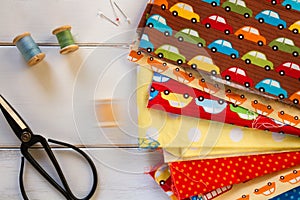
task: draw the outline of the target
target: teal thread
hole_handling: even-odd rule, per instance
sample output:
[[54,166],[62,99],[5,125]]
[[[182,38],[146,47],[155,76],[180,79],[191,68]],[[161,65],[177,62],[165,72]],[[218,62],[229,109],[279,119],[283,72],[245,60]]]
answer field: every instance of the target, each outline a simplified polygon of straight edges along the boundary
[[35,42],[30,35],[26,36],[25,36],[18,41],[17,40],[16,45],[19,50],[23,56],[24,58],[27,62],[36,55],[41,53],[41,51],[39,47]]

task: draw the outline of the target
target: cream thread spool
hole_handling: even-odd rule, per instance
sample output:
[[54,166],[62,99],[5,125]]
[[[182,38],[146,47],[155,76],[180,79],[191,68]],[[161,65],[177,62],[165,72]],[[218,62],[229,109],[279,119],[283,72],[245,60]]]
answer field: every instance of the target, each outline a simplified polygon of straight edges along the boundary
[[71,33],[71,29],[72,27],[68,25],[67,25],[56,28],[52,32],[52,34],[56,35],[57,38],[61,48],[60,53],[63,54],[67,54],[75,51],[78,50],[79,46],[75,44],[73,37]]
[[13,41],[13,44],[16,45],[19,50],[23,56],[29,66],[32,66],[37,64],[42,61],[45,57],[45,53],[42,53],[39,47],[36,43],[31,36],[32,35],[28,32],[26,32],[22,34],[15,37]]

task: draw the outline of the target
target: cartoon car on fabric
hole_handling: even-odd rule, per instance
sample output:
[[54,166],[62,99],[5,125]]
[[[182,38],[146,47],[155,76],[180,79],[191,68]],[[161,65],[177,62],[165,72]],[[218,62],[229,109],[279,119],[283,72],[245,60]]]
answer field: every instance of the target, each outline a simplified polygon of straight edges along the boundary
[[181,42],[185,41],[190,43],[195,44],[200,48],[206,46],[206,41],[202,38],[200,37],[198,32],[194,30],[189,28],[186,28],[181,30],[175,34],[175,38],[176,38]]
[[226,0],[222,5],[222,6],[225,10],[225,11],[229,12],[231,11],[242,15],[246,18],[252,17],[253,12],[252,11],[251,9],[247,7],[245,1],[243,0]]
[[255,101],[251,101],[251,106],[255,109],[254,111],[259,114],[266,116],[267,116],[273,112],[275,110],[269,105],[265,105],[259,102],[257,101],[259,100],[253,100]]
[[139,51],[131,50],[131,51],[128,56],[127,59],[132,62],[136,62],[143,58],[144,57],[141,51]]
[[188,65],[190,65],[192,69],[199,69],[207,72],[211,72],[212,75],[215,75],[220,74],[220,70],[219,67],[214,64],[212,59],[206,56],[200,55],[198,55],[191,59],[188,63]]
[[275,51],[279,50],[287,53],[291,53],[294,57],[296,57],[298,56],[300,52],[300,48],[296,46],[295,45],[293,41],[293,40],[287,38],[281,37],[274,40],[268,45]]
[[204,78],[203,78],[198,81],[199,85],[199,88],[200,90],[205,92],[209,94],[213,94],[219,91],[219,88],[218,87],[213,85],[213,84],[206,82]]
[[293,32],[295,34],[299,34],[300,32],[300,20],[297,21],[290,26],[289,25],[289,30]]
[[230,102],[236,106],[242,105],[247,99],[243,94],[240,94],[234,93],[229,89],[227,90],[226,91],[226,100]]
[[176,80],[181,83],[188,83],[192,82],[195,78],[196,77],[193,77],[191,73],[188,73],[184,71],[182,71],[178,68],[177,68],[173,70],[173,74],[176,76]]
[[279,82],[275,80],[267,78],[261,81],[257,84],[256,84],[255,88],[259,90],[261,92],[265,92],[271,94],[275,96],[277,96],[281,99],[287,98],[288,96],[287,91],[282,88],[281,87]]
[[263,68],[267,71],[275,69],[274,68],[274,64],[270,61],[267,59],[266,55],[260,52],[256,51],[251,51],[243,55],[241,59],[245,61],[246,64],[252,64]]
[[142,48],[146,49],[148,53],[150,53],[154,51],[154,45],[150,42],[149,37],[147,34],[143,34],[140,41],[139,47]]
[[230,42],[225,40],[219,39],[214,41],[210,44],[207,47],[214,53],[219,52],[221,53],[229,56],[233,59],[238,58],[239,56],[239,52],[235,49],[233,48],[231,43]]
[[238,67],[233,66],[225,70],[221,73],[221,75],[224,79],[228,81],[232,81],[243,85],[248,88],[253,86],[253,80],[249,77],[247,76],[246,71]]
[[171,27],[167,25],[167,22],[165,18],[157,14],[154,14],[147,19],[146,26],[150,27],[148,28],[153,28],[163,33],[164,33],[165,36],[171,36],[172,34],[172,29]]
[[298,79],[299,81],[300,79],[300,66],[297,64],[293,62],[285,62],[283,63],[277,67],[276,67],[275,71],[279,73],[282,76],[286,75],[287,76]]
[[285,0],[282,2],[282,6],[286,6],[284,7],[289,10],[292,9],[299,11],[300,11],[300,0]]
[[248,110],[244,108],[239,106],[235,106],[232,104],[230,104],[230,110],[233,112],[237,113],[240,118],[246,120],[252,120],[256,119],[259,115],[256,113]]
[[170,78],[166,76],[156,72],[154,72],[153,76],[152,80],[153,78],[153,81],[162,83],[167,82],[171,79]]
[[285,124],[293,126],[297,126],[300,122],[300,120],[298,116],[293,116],[284,112],[285,111],[280,111],[279,113],[278,111],[278,116],[282,121]]
[[204,110],[206,112],[212,114],[216,114],[220,113],[227,108],[227,103],[223,100],[222,99],[218,100],[205,99],[203,96],[199,96],[198,98],[195,98],[195,101],[196,105],[201,106]]
[[207,17],[208,18],[203,19],[201,23],[205,25],[205,27],[209,29],[209,28],[213,28],[220,31],[224,32],[226,35],[230,35],[228,34],[233,33],[233,29],[231,25],[229,25],[224,17],[217,15],[214,14]]
[[160,92],[153,87],[151,87],[149,95],[149,100],[153,100],[159,93]]
[[166,44],[161,46],[155,50],[155,54],[158,55],[159,58],[164,58],[177,62],[179,64],[185,63],[186,61],[186,57],[181,54],[180,53],[177,47],[170,45]]
[[300,90],[297,92],[296,92],[289,97],[290,100],[293,101],[294,104],[299,104],[300,100]]
[[258,29],[255,28],[250,26],[245,26],[241,28],[234,33],[237,37],[241,40],[245,39],[256,43],[260,46],[266,45],[266,38],[262,36],[261,35]]
[[242,197],[235,200],[249,200],[250,199],[250,195],[242,195]]
[[271,2],[272,5],[280,4],[281,2],[281,0],[268,0],[266,1]]
[[160,6],[162,10],[168,9],[168,1],[166,0],[153,0],[152,3],[152,4]]
[[263,194],[261,195],[267,196],[271,195],[275,192],[276,188],[276,183],[274,182],[268,182],[267,185],[264,186],[258,189],[256,189],[254,190],[254,194],[258,195]]
[[220,0],[202,0],[202,2],[210,3],[213,7],[220,6]]
[[286,28],[286,22],[280,18],[279,14],[277,12],[270,10],[265,10],[256,15],[255,19],[257,19],[259,23],[265,23],[269,24],[273,26],[276,26],[281,30],[285,28]]
[[152,57],[149,57],[147,60],[147,62],[150,66],[153,71],[156,72],[161,73],[167,70],[168,68],[168,67],[167,63],[156,59]]
[[280,181],[283,183],[287,183],[287,182],[291,184],[296,184],[300,182],[300,172],[297,170],[292,170],[294,171],[284,176],[280,176]]
[[193,7],[191,5],[184,3],[180,2],[178,3],[177,3],[169,9],[173,16],[179,16],[186,19],[191,20],[192,23],[200,22],[200,16],[198,14],[194,13]]
[[168,101],[170,106],[176,108],[184,108],[184,107],[188,106],[193,99],[190,95],[186,93],[184,94],[173,93],[168,90],[166,90],[162,92],[161,93],[162,100],[163,99]]
[[162,185],[164,185],[166,183],[170,176],[170,171],[168,165],[163,164],[163,165],[159,167],[156,171],[154,175],[154,178],[157,183],[157,184]]

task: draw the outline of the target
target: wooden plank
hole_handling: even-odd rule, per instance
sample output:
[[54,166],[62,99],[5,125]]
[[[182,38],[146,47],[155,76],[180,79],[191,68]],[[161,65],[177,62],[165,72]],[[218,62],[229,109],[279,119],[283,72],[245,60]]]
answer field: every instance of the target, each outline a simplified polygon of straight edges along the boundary
[[[67,56],[60,55],[58,47],[43,47],[42,51],[46,53],[46,57],[44,61],[33,67],[28,67],[19,52],[15,47],[0,47],[0,58],[1,62],[0,75],[1,94],[13,105],[34,131],[47,137],[70,142],[77,145],[98,146],[121,145],[119,146],[133,145],[137,145],[137,115],[135,98],[136,82],[136,67],[127,60],[128,49],[116,48],[81,48],[76,52]],[[124,110],[118,111],[121,116],[118,120],[120,127],[106,128],[102,128],[98,126],[95,107],[95,101],[101,99],[116,99]],[[0,146],[4,147],[11,146],[18,146],[19,142],[10,129],[1,113],[0,115]]]
[[132,0],[115,0],[122,9],[131,19],[131,24],[128,24],[122,16],[118,13],[121,20],[120,26],[118,27],[97,16],[97,12],[101,10],[104,13],[110,18],[114,18],[113,12],[108,1],[100,0],[89,0],[88,2],[79,0],[46,0],[42,1],[36,0],[27,1],[19,0],[2,0],[0,10],[1,15],[0,22],[1,31],[0,32],[0,42],[11,42],[14,37],[24,32],[31,32],[36,42],[43,43],[57,43],[56,37],[52,35],[52,30],[67,23],[73,27],[72,32],[77,42],[85,43],[110,42],[132,42],[133,35],[125,35],[128,37],[118,37],[118,34],[133,30],[136,28],[148,0],[141,0],[132,2]]
[[[169,199],[149,175],[144,174],[145,169],[156,164],[161,161],[162,157],[160,153],[154,152],[143,152],[136,149],[85,149],[86,152],[92,156],[97,168],[99,175],[99,182],[96,194],[92,199],[143,199],[147,200],[158,199]],[[77,156],[70,151],[66,150],[56,150],[55,153],[60,163],[72,189],[79,196],[84,196],[88,190],[91,183],[91,179],[89,169],[81,159],[81,157]],[[1,177],[0,186],[1,190],[0,199],[21,199],[19,188],[18,179],[20,160],[20,152],[17,150],[0,150],[0,171]],[[29,199],[65,199],[60,195],[26,162],[25,168],[24,183]],[[42,166],[49,167],[48,169],[52,169],[49,164],[44,158],[38,149],[32,152],[36,157]],[[50,173],[54,172],[53,170],[47,171]]]

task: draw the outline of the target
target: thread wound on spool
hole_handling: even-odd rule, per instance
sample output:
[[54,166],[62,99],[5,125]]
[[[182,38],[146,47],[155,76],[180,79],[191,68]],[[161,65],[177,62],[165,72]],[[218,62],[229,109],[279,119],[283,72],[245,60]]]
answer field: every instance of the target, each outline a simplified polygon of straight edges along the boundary
[[70,30],[71,30],[71,26],[67,25],[56,28],[52,33],[56,36],[61,48],[60,53],[63,54],[67,54],[75,51],[79,48],[78,45],[75,44],[73,37]]
[[32,66],[40,62],[44,59],[45,55],[46,54],[42,53],[39,47],[36,43],[31,36],[31,34],[27,32],[24,33],[15,37],[13,41],[13,44],[16,45],[19,50],[23,56],[29,66]]

